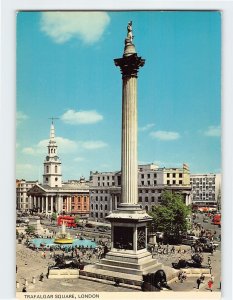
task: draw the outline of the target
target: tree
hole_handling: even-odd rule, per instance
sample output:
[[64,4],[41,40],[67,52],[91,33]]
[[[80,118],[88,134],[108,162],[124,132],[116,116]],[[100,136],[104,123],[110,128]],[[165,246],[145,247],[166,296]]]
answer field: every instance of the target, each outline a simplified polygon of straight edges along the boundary
[[51,220],[54,220],[52,221],[57,220],[57,213],[53,212],[51,218]]
[[80,217],[78,216],[76,216],[74,221],[75,221],[76,224],[78,224],[80,220]]
[[165,240],[172,236],[175,240],[179,241],[180,237],[183,233],[187,232],[189,224],[187,218],[190,213],[190,208],[185,205],[182,195],[178,193],[173,193],[166,191],[162,193],[162,201],[160,205],[153,207],[149,214],[153,217],[152,225],[155,231],[164,232]]
[[35,232],[35,227],[32,225],[28,225],[26,229],[25,230],[26,233],[30,235],[30,234],[34,234]]

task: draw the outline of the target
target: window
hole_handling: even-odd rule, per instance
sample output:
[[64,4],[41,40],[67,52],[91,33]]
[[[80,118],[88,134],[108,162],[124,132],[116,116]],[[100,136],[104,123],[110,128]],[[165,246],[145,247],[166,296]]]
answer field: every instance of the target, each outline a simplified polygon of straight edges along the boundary
[[93,211],[93,204],[91,204],[91,208]]
[[155,172],[154,174],[154,178],[157,178],[157,174]]
[[96,204],[96,210],[98,210],[98,204]]
[[104,182],[103,181],[103,186],[105,186]]
[[158,184],[157,183],[156,179],[155,181],[154,179],[154,185]]
[[177,181],[173,180],[173,184],[176,184],[176,182]]
[[147,178],[150,178],[150,174],[147,174]]
[[169,185],[170,184],[170,180],[167,180],[167,184]]
[[109,176],[107,176],[107,180],[109,180]]
[[182,173],[179,173],[179,178],[182,178]]
[[100,177],[98,177],[98,180],[100,180]]
[[182,184],[182,180],[179,180],[179,184]]
[[167,177],[170,177],[170,173],[167,173]]
[[145,202],[148,202],[148,197],[145,197]]
[[150,185],[150,181],[147,181],[147,185]]
[[105,196],[105,201],[107,201],[107,196]]
[[139,202],[142,202],[142,197],[140,195],[139,200]]
[[57,165],[55,165],[55,173],[57,173]]
[[141,174],[141,178],[144,178],[144,174]]
[[173,172],[173,178],[177,177],[176,176],[175,172],[174,174]]
[[81,197],[78,197],[78,202],[81,202]]
[[144,185],[144,181],[142,181],[141,184]]
[[46,172],[49,173],[49,166],[46,166]]
[[108,208],[106,203],[105,206],[105,210],[109,209]]
[[57,179],[59,178],[55,177],[55,181],[59,180]]
[[48,181],[48,177],[46,177],[46,181]]
[[151,201],[154,202],[155,201],[155,197],[153,196],[152,195]]
[[84,210],[87,210],[87,206],[84,206]]
[[86,196],[84,196],[84,202],[86,202]]

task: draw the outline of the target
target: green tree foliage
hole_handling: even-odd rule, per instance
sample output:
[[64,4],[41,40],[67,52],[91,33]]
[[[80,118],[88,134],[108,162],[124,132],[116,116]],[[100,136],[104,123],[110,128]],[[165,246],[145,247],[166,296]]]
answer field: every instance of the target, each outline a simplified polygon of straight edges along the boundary
[[28,225],[26,229],[25,230],[26,233],[29,234],[34,234],[35,232],[35,227],[32,225]]
[[51,220],[57,220],[57,213],[53,212],[51,218]]
[[81,217],[77,216],[75,218],[75,223],[78,224],[80,220],[80,218]]
[[162,195],[162,200],[160,205],[153,207],[149,213],[153,219],[152,224],[153,230],[161,232],[165,232],[164,233],[165,238],[171,236],[171,235],[175,238],[179,239],[181,234],[187,232],[189,224],[187,218],[190,213],[190,207],[187,207],[184,202],[181,194],[165,191]]

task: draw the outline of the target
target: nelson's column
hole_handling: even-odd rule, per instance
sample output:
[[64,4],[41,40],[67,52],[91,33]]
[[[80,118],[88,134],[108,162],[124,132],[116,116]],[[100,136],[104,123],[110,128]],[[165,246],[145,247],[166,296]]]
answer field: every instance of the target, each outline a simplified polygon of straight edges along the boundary
[[112,234],[111,249],[101,261],[95,265],[96,273],[113,275],[122,278],[140,279],[143,274],[155,271],[162,266],[153,258],[151,254],[147,249],[147,224],[152,220],[145,210],[141,209],[138,203],[138,173],[137,150],[137,80],[139,68],[144,66],[145,60],[138,56],[133,43],[132,26],[132,22],[129,22],[127,27],[128,33],[125,42],[124,52],[122,58],[114,59],[115,65],[120,68],[122,75],[122,141],[121,164],[122,177],[121,182],[121,197],[120,204],[116,211],[111,212],[105,219],[111,222]]

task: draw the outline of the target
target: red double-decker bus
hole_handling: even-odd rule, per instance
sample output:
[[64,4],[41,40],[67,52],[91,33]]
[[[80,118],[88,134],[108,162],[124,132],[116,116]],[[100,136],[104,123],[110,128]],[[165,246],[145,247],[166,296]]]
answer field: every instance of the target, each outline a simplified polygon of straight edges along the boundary
[[65,223],[66,227],[77,227],[77,224],[75,222],[75,218],[71,216],[61,215],[62,216],[58,216],[57,221],[57,225],[60,226],[64,223],[63,222]]
[[218,225],[221,226],[221,214],[218,214],[214,215],[214,216],[212,220],[212,222],[214,225]]

